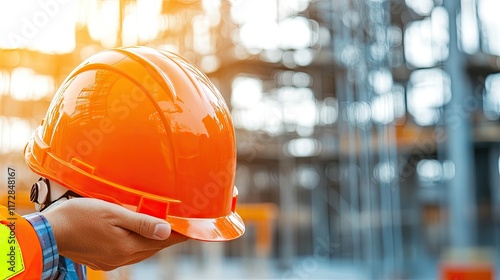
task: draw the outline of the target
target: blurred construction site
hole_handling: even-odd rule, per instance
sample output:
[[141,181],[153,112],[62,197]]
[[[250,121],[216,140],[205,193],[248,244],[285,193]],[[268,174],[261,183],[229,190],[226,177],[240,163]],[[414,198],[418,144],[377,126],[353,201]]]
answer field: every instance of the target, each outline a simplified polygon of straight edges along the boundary
[[[102,50],[122,46],[145,45],[178,53],[199,66],[220,90],[231,111],[236,131],[238,157],[236,183],[239,193],[238,210],[248,227],[244,236],[232,242],[214,243],[190,241],[165,250],[143,262],[107,273],[89,272],[91,279],[498,279],[500,243],[500,62],[500,0],[215,0],[198,1],[188,0],[30,0],[26,1],[0,1],[0,171],[14,165],[18,173],[18,207],[22,214],[36,211],[29,201],[29,186],[39,178],[24,163],[23,148],[44,115],[54,94],[64,79],[81,61]],[[1,171],[0,182],[6,182],[6,173]]]

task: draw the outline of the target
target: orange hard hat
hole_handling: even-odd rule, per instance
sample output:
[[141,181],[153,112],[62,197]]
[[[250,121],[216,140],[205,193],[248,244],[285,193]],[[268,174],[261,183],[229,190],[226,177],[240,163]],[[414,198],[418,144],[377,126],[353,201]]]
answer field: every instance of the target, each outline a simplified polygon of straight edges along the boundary
[[165,219],[171,224],[173,230],[194,239],[210,241],[221,241],[235,239],[242,235],[245,228],[241,218],[235,211],[237,192],[234,182],[236,162],[236,151],[234,130],[229,111],[221,95],[209,79],[195,66],[176,54],[146,47],[127,47],[103,51],[92,56],[79,65],[65,80],[53,98],[45,118],[33,134],[25,149],[25,160],[32,171],[57,182],[82,196],[98,198],[120,204],[137,211]]

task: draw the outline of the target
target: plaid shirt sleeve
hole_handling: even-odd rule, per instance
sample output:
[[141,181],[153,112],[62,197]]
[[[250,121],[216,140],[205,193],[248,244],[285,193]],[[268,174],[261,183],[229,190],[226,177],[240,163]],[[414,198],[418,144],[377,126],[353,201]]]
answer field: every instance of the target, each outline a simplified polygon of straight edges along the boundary
[[59,279],[58,275],[59,255],[57,246],[54,235],[52,229],[50,225],[43,215],[39,213],[34,213],[24,216],[24,217],[34,228],[37,234],[41,244],[43,256],[42,280],[52,280]]
[[42,280],[83,280],[87,279],[86,270],[85,266],[75,263],[69,259],[59,256],[58,249],[52,229],[45,217],[39,213],[32,213],[23,217],[34,227],[41,244],[43,256]]

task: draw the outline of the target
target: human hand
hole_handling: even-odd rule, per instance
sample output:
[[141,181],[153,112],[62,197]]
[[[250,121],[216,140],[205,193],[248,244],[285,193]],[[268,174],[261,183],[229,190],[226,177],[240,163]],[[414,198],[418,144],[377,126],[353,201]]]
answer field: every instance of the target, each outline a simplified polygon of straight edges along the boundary
[[64,256],[78,263],[86,265],[95,270],[112,270],[121,266],[136,263],[151,256],[162,249],[184,241],[188,238],[175,232],[171,232],[170,224],[163,220],[143,214],[134,212],[115,204],[92,198],[73,198],[43,212],[42,213],[51,225],[56,241],[60,255]]

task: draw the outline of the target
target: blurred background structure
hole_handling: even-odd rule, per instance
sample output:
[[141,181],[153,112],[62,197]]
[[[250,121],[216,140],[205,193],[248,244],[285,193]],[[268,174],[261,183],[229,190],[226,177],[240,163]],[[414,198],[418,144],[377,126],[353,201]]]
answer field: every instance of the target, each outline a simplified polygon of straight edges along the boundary
[[[239,190],[239,210],[247,224],[247,233],[238,240],[226,244],[190,242],[165,251],[145,262],[104,275],[109,279],[445,279],[454,275],[468,275],[466,279],[496,279],[500,247],[500,31],[500,2],[496,0],[215,0],[87,0],[0,1],[0,171],[12,165],[18,169],[18,199],[26,212],[34,211],[26,201],[30,186],[37,178],[25,166],[21,150],[43,117],[53,95],[67,74],[84,59],[103,49],[127,45],[146,45],[177,52],[201,67],[221,91],[232,113],[237,135],[238,161],[236,184]],[[6,188],[6,171],[0,173],[0,185]]]

